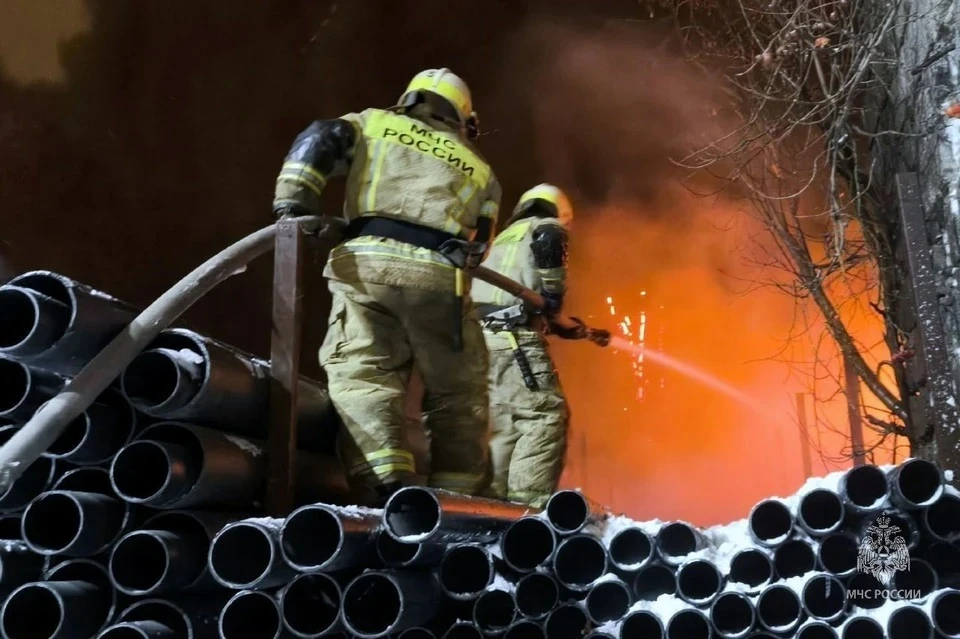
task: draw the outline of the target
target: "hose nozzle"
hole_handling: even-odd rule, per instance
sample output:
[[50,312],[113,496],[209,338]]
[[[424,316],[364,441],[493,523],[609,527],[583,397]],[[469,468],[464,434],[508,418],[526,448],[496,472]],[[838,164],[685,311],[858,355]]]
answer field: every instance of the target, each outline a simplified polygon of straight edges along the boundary
[[604,329],[588,328],[587,331],[587,339],[592,342],[602,347],[608,346],[611,338],[610,332]]

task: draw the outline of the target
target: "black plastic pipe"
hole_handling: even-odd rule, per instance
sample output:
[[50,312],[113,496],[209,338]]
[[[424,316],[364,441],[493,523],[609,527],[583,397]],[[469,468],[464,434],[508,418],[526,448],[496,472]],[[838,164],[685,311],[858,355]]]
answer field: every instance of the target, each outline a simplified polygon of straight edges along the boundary
[[865,514],[882,509],[887,502],[888,486],[886,474],[878,467],[874,465],[864,465],[848,470],[841,478],[838,488],[838,492],[848,511],[858,514]]
[[477,626],[471,622],[467,621],[457,621],[450,626],[442,636],[442,639],[482,639],[483,635]]
[[558,535],[569,535],[580,532],[587,525],[604,519],[608,514],[603,507],[585,496],[578,490],[561,490],[554,493],[547,502],[545,509],[545,514],[548,522]]
[[340,611],[342,600],[342,589],[336,580],[327,574],[311,573],[297,576],[279,592],[277,598],[284,627],[294,636],[303,639],[312,639],[342,633],[342,628]]
[[662,561],[668,564],[677,565],[683,562],[686,556],[705,547],[705,541],[701,533],[692,526],[684,522],[672,522],[662,527],[656,535],[656,546],[658,554]]
[[946,542],[935,542],[925,548],[922,557],[933,566],[936,571],[942,587],[957,588],[960,584],[960,547]]
[[[115,528],[103,530],[108,521],[98,521],[91,532],[101,531],[96,534],[108,541],[88,557],[106,551],[108,547],[122,536],[124,532],[138,525],[142,518],[142,512],[121,500],[116,494],[111,484],[108,471],[104,468],[92,466],[84,466],[66,472],[56,480],[52,487],[52,491],[97,495],[113,500],[116,506],[123,509],[123,519]],[[43,527],[50,522],[49,518],[39,516],[44,513],[41,511],[28,518],[25,512],[21,522],[21,535],[24,539],[29,535],[25,527],[38,528],[40,538],[49,537],[52,533]],[[89,532],[78,529],[87,539],[91,538]],[[72,524],[80,524],[79,520],[73,519]]]
[[[264,487],[262,479],[266,471],[266,460],[263,443],[205,428],[173,422],[161,422],[145,428],[135,440],[120,450],[112,462],[110,473],[115,490],[126,501],[156,508],[173,509],[212,507],[219,509],[254,510],[263,499]],[[339,463],[334,458],[312,453],[298,452],[296,468],[297,500],[339,499],[350,493],[346,478]]]
[[776,499],[767,499],[756,504],[752,509],[748,518],[748,530],[751,537],[757,544],[766,547],[776,547],[786,541],[792,533],[795,519],[793,514],[783,501]]
[[851,605],[870,610],[878,608],[883,605],[886,601],[882,596],[883,592],[887,587],[868,572],[857,572],[848,578],[846,586]]
[[886,625],[887,633],[887,639],[934,639],[934,628],[931,619],[923,609],[915,606],[905,606],[896,609],[891,613]]
[[517,605],[513,594],[501,588],[492,587],[484,591],[476,600],[473,607],[473,623],[484,635],[493,636],[502,634],[517,618]]
[[817,550],[817,564],[822,570],[841,577],[846,577],[851,575],[856,571],[860,542],[855,536],[847,532],[836,532],[822,539]]
[[558,584],[550,574],[543,572],[534,572],[525,575],[518,580],[513,594],[518,613],[523,617],[538,620],[544,619],[558,604],[560,596],[560,590]]
[[224,526],[211,541],[208,558],[208,568],[213,578],[222,586],[236,590],[249,589],[263,589],[285,584],[294,576],[294,570],[282,560],[279,537],[282,520],[267,518],[252,518],[233,522]]
[[906,510],[917,510],[931,505],[937,501],[944,492],[945,483],[943,474],[939,468],[931,462],[917,458],[912,458],[904,462],[890,471],[888,477],[890,500],[898,508]]
[[589,619],[598,626],[608,622],[621,619],[628,611],[632,603],[632,592],[626,583],[613,575],[609,575],[595,584],[589,590],[584,603]]
[[660,596],[666,594],[671,595],[675,594],[677,589],[676,576],[674,570],[664,564],[653,563],[640,570],[633,579],[634,596],[637,601],[654,601]]
[[137,420],[135,411],[121,395],[111,388],[102,394],[82,413],[68,424],[66,428],[48,449],[45,455],[53,458],[78,465],[96,465],[105,464],[125,445],[131,440],[137,427]]
[[[0,417],[14,421],[27,421],[41,405],[59,392],[65,384],[65,379],[58,375],[30,367],[23,363],[0,357]],[[0,309],[0,313],[6,312]]]
[[876,535],[870,530],[877,526],[881,519],[888,520],[886,523],[890,528],[895,527],[900,530],[893,536],[903,536],[909,550],[913,550],[917,548],[921,540],[921,535],[919,527],[913,517],[905,513],[894,510],[884,510],[874,518],[867,518],[862,522],[861,533],[861,539],[869,535]]
[[478,544],[459,544],[449,547],[443,558],[437,571],[438,582],[444,594],[456,601],[473,601],[493,582],[495,575],[495,568],[492,556],[486,548]]
[[739,588],[749,594],[757,594],[773,580],[774,572],[773,563],[767,552],[757,548],[745,548],[735,553],[731,559],[728,577],[729,582],[738,584]]
[[838,639],[837,630],[832,626],[822,621],[811,621],[803,624],[798,630],[796,635],[796,639]]
[[253,590],[242,590],[231,597],[224,606],[217,622],[220,639],[246,639],[255,637],[266,639],[279,639],[285,636],[280,609],[277,599],[269,593]]
[[712,625],[704,613],[696,609],[683,609],[675,613],[670,617],[665,626],[665,634],[667,639],[711,639],[712,633]]
[[376,534],[381,526],[382,512],[356,507],[347,508],[322,504],[312,504],[300,508],[288,515],[283,524],[280,534],[281,547],[284,560],[292,567],[300,572],[319,571],[334,571],[367,563],[376,555]]
[[[127,624],[143,628],[157,623],[173,630],[177,639],[218,639],[218,621],[222,621],[221,613],[230,595],[225,595],[193,596],[166,599],[152,598],[139,600],[129,606],[118,615],[116,624]],[[249,627],[254,633],[257,629],[256,619],[250,619]],[[270,634],[250,634],[249,636],[271,638]]]
[[905,591],[905,595],[910,594],[909,599],[913,601],[923,601],[940,587],[938,576],[934,568],[926,561],[918,558],[910,560],[909,570],[896,571],[893,575],[892,582],[895,589]]
[[398,634],[397,639],[437,639],[436,634],[428,628],[422,627],[413,627],[405,630]]
[[708,606],[718,597],[725,584],[724,576],[714,563],[705,559],[695,559],[686,562],[679,566],[676,577],[677,583],[677,595],[683,600],[696,606]]
[[665,635],[665,631],[663,623],[657,615],[648,610],[639,610],[628,613],[624,618],[620,626],[619,635],[619,639],[663,639]]
[[119,537],[128,521],[129,510],[121,501],[111,496],[90,492],[56,490],[44,493],[35,499],[25,511],[21,522],[23,539],[32,550],[42,555],[64,555],[74,557],[90,557],[104,551]]
[[589,626],[589,620],[583,607],[575,603],[570,602],[557,606],[548,616],[544,624],[546,635],[551,639],[582,639]]
[[505,563],[512,569],[520,573],[530,572],[550,561],[556,548],[556,536],[549,522],[539,516],[524,516],[509,524],[501,536],[500,541],[501,554]]
[[27,583],[40,580],[44,570],[45,558],[29,550],[26,545],[18,541],[2,541],[0,545],[0,599],[5,598],[15,589]]
[[[18,300],[3,298],[0,302],[6,318],[0,330],[0,353],[28,364],[66,376],[74,376],[89,361],[102,350],[105,345],[134,319],[136,312],[133,307],[62,275],[48,271],[33,271],[14,277],[3,289],[18,288],[33,299],[25,302],[22,293]],[[16,335],[25,337],[18,343]]]
[[936,595],[931,602],[931,617],[939,639],[960,639],[960,590],[947,590]]
[[376,535],[376,549],[379,559],[385,566],[399,568],[427,566],[438,566],[446,551],[446,546],[442,544],[424,543],[405,543],[398,541],[382,528]]
[[514,622],[507,630],[504,635],[504,639],[546,639],[548,635],[542,625],[534,621],[527,619],[522,619]]
[[932,540],[950,542],[960,540],[960,497],[949,493],[944,493],[937,501],[922,511],[918,518],[925,532]]
[[884,629],[879,622],[870,617],[862,616],[850,617],[841,629],[841,639],[887,639]]
[[801,591],[801,602],[804,610],[809,617],[831,623],[835,623],[842,619],[847,613],[848,600],[846,588],[836,576],[828,574],[819,574],[811,577],[803,585]]
[[608,566],[607,553],[602,543],[594,537],[584,534],[576,534],[562,540],[557,549],[554,560],[554,572],[558,582],[568,589],[577,592],[586,592],[591,586],[594,581],[605,574]]
[[[0,512],[13,512],[23,508],[44,491],[49,490],[62,471],[63,466],[53,459],[46,456],[38,457],[6,490],[0,492]],[[0,427],[0,447],[4,444],[19,430],[20,426],[6,425]]]
[[399,541],[407,543],[442,543],[473,542],[482,543],[495,541],[509,524],[526,515],[535,514],[538,510],[530,507],[492,499],[468,496],[448,491],[415,486],[410,486],[395,492],[386,503],[383,516],[383,524],[388,533]]
[[21,528],[21,513],[6,513],[0,515],[0,540],[11,540],[22,541]]
[[[121,377],[121,388],[131,403],[146,415],[167,421],[182,421],[217,427],[254,438],[266,438],[269,415],[270,364],[236,349],[185,329],[166,329],[126,368]],[[336,418],[327,393],[318,382],[301,376],[298,387],[298,445],[304,449],[328,452],[332,449]]]
[[352,580],[344,590],[342,610],[342,620],[348,632],[356,637],[369,638],[381,637],[423,624],[433,618],[437,611],[441,595],[432,575],[427,574],[390,570],[365,572]]
[[804,575],[816,568],[816,554],[813,547],[804,539],[794,538],[775,548],[773,561],[776,574],[783,579]]
[[739,592],[724,592],[717,597],[711,605],[709,616],[716,634],[723,639],[742,639],[753,629],[756,623],[756,611],[752,600],[744,594]]
[[760,594],[756,602],[757,620],[762,627],[777,634],[791,634],[799,625],[803,616],[803,611],[801,601],[798,595],[788,587],[782,584],[773,584],[764,589]]
[[609,555],[611,563],[616,569],[625,572],[634,572],[639,570],[649,563],[654,557],[654,541],[648,533],[638,526],[628,526],[619,531],[609,540]]
[[6,639],[88,639],[104,627],[116,609],[116,596],[102,567],[90,560],[69,560],[58,565],[46,573],[43,581],[28,583],[14,590],[6,600],[0,612],[0,629]]
[[99,634],[96,639],[180,639],[174,629],[156,621],[140,621],[136,622],[123,622],[110,626]]
[[816,538],[823,537],[839,530],[844,523],[845,511],[842,499],[836,492],[820,488],[808,492],[801,497],[798,508],[796,520],[797,524],[811,536]]

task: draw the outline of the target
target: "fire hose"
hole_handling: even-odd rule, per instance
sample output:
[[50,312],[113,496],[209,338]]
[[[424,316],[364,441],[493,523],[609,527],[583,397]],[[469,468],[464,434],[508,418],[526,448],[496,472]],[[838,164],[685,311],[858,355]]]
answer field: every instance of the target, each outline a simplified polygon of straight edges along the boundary
[[[268,252],[273,245],[277,225],[270,225],[251,234],[228,247],[202,264],[178,282],[143,311],[90,361],[80,371],[59,393],[40,408],[0,449],[0,492],[5,490],[57,440],[70,423],[84,412],[110,385],[140,352],[146,348],[157,336],[210,290],[239,271],[254,259]],[[537,309],[546,309],[546,300],[535,292],[510,279],[483,267],[467,271],[470,276],[485,281],[518,297]],[[327,237],[342,228],[343,220],[322,216],[306,216],[293,219],[307,232],[316,232],[319,237]],[[585,331],[585,338],[603,346],[610,340],[608,333],[587,328],[581,323],[562,314],[551,316],[551,322],[562,328]]]

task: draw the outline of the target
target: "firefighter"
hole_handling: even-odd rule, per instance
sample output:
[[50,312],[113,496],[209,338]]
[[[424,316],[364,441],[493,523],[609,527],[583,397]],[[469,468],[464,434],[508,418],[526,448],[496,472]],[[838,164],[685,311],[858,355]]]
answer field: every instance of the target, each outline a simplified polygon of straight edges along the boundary
[[432,69],[415,75],[395,107],[350,113],[337,119],[314,122],[296,138],[284,161],[275,189],[274,210],[277,215],[320,214],[320,195],[329,177],[346,175],[344,215],[348,222],[343,241],[331,251],[323,273],[332,295],[332,306],[319,360],[328,378],[330,397],[344,424],[339,452],[355,488],[374,488],[381,502],[400,487],[416,482],[413,453],[403,445],[404,400],[414,363],[423,379],[425,424],[431,435],[431,467],[427,485],[468,494],[481,492],[488,472],[488,427],[487,356],[482,333],[471,305],[463,269],[478,265],[492,236],[502,191],[493,171],[472,145],[479,132],[467,84],[447,69]]
[[524,307],[522,300],[484,282],[474,282],[473,297],[482,321],[490,359],[491,481],[488,490],[489,496],[541,507],[556,489],[563,468],[570,411],[548,348],[546,334],[552,333],[566,339],[586,338],[586,327],[578,320],[578,328],[565,330],[549,323],[550,314],[561,311],[566,287],[568,228],[572,221],[573,211],[567,196],[554,185],[541,184],[523,194],[503,229],[493,244],[483,265],[539,293],[549,304],[546,314],[536,313]]

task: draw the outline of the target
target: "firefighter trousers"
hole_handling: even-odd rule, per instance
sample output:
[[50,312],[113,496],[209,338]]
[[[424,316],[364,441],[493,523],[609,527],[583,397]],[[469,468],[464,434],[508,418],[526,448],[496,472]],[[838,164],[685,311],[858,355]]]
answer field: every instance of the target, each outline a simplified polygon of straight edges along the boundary
[[488,424],[487,355],[481,329],[468,300],[462,322],[462,351],[452,349],[451,320],[453,293],[371,283],[328,280],[333,302],[326,336],[319,353],[320,363],[327,375],[330,398],[344,425],[339,444],[341,457],[355,487],[371,487],[396,481],[409,485],[415,470],[413,454],[404,445],[405,397],[415,363],[424,384],[424,425],[431,438],[431,466],[428,485],[468,494],[479,494],[488,476]]
[[553,361],[549,354],[545,338],[533,330],[513,330],[516,344],[524,353],[538,387],[533,391],[526,386],[508,333],[484,329],[490,362],[489,376],[491,432],[490,450],[491,480],[488,495],[541,508],[556,489],[563,469],[570,413]]

